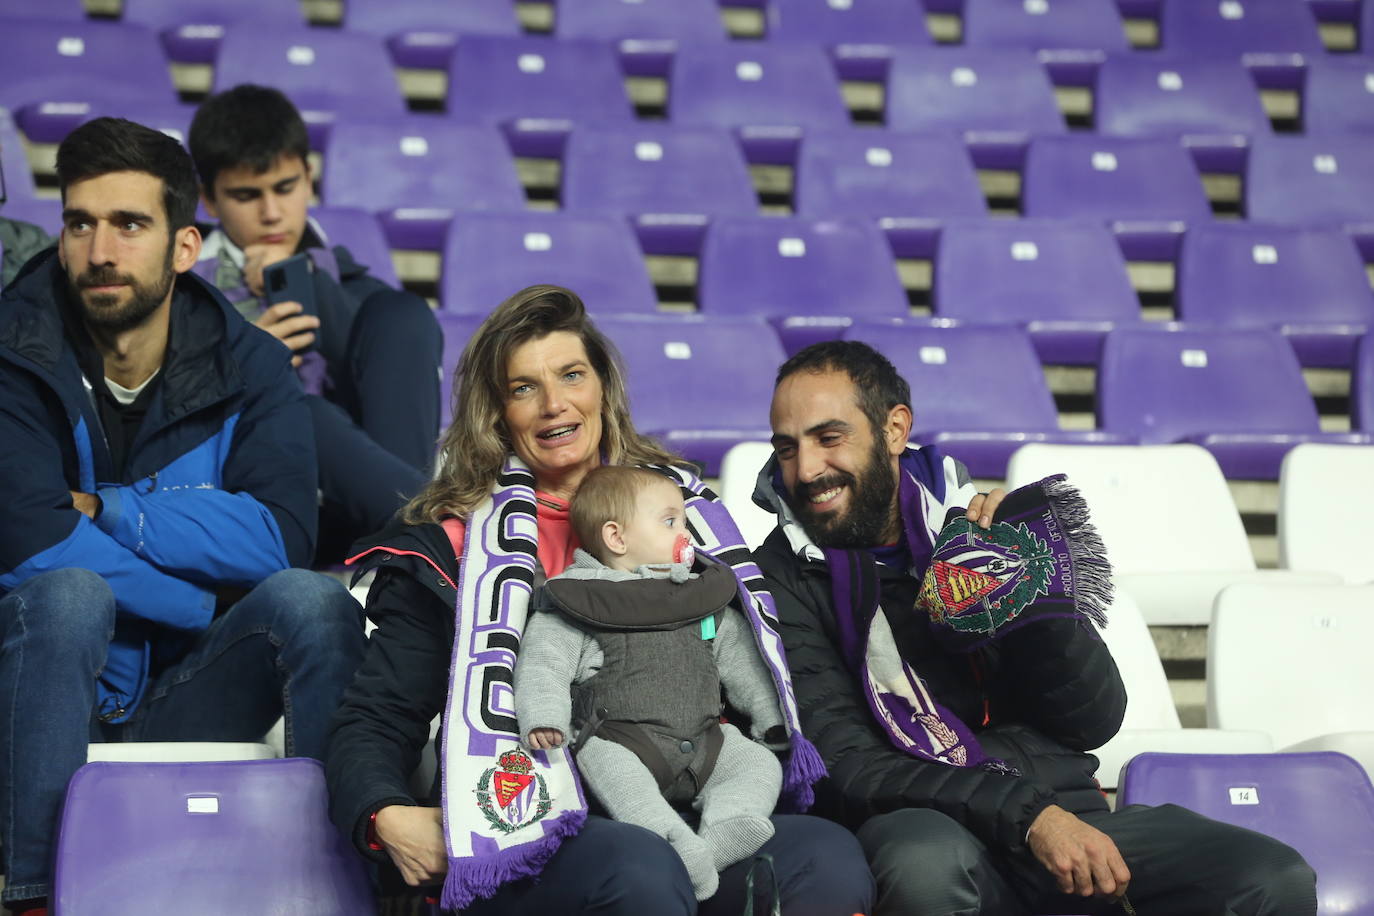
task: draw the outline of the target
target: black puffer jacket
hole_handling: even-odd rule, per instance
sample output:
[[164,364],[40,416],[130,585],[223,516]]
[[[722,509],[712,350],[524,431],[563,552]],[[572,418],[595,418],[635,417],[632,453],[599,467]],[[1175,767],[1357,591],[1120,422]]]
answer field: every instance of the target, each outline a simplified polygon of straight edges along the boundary
[[821,751],[831,777],[818,787],[816,812],[856,828],[873,815],[908,807],[931,807],[953,818],[993,848],[1020,852],[1032,820],[1053,803],[1075,813],[1107,808],[1093,777],[1098,761],[1085,751],[1101,745],[1118,730],[1125,710],[1125,689],[1110,653],[1090,625],[1070,619],[1053,619],[1028,624],[968,657],[944,652],[930,635],[925,619],[912,611],[919,583],[899,570],[882,567],[882,605],[902,656],[920,676],[937,700],[976,732],[985,752],[1020,769],[1020,778],[917,759],[895,748],[873,718],[856,679],[841,658],[827,565],[795,556],[781,529],[776,529],[755,554],[775,598],[804,730]]
[[437,778],[427,798],[414,798],[408,783],[426,749],[432,719],[441,713],[446,700],[453,638],[458,564],[445,530],[437,524],[410,525],[397,522],[355,548],[358,574],[377,568],[366,605],[369,618],[377,625],[362,663],[336,712],[326,763],[332,819],[338,827],[351,835],[359,851],[383,862],[387,855],[368,849],[366,836],[370,815],[386,805],[437,805],[440,798]]

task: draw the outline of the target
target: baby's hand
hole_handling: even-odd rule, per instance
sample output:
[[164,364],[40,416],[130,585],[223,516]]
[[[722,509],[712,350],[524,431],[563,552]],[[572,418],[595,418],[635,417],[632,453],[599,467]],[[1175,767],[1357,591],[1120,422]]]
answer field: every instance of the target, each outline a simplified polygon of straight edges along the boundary
[[563,735],[559,730],[551,728],[538,728],[530,731],[528,738],[528,743],[531,748],[539,750],[550,750],[560,746],[563,741]]

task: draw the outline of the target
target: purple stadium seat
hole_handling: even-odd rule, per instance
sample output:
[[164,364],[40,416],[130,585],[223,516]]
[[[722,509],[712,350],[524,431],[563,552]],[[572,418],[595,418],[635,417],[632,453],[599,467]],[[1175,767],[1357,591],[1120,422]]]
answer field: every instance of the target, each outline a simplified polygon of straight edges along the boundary
[[[329,820],[327,792],[322,764],[303,758],[201,763],[88,763],[76,772],[69,785],[59,827],[51,904],[57,914],[123,916],[153,912],[276,913],[298,916],[361,916],[377,912],[364,861]],[[112,834],[125,838],[111,843]]]
[[1312,135],[1374,134],[1374,60],[1367,58],[1348,59],[1328,57],[1308,61],[1302,104],[1303,130]]
[[475,315],[454,314],[440,310],[436,315],[443,337],[441,369],[442,377],[440,390],[441,400],[441,432],[450,425],[452,416],[454,375],[466,344],[486,317],[487,313]]
[[345,25],[349,30],[369,33],[385,39],[392,58],[398,67],[446,70],[460,37],[475,35],[518,35],[520,26],[512,0],[466,0],[458,4],[450,0],[409,0],[401,4],[390,0],[348,0],[345,11]]
[[1348,368],[1359,336],[1374,328],[1374,297],[1356,246],[1347,234],[1335,229],[1304,229],[1243,222],[1216,223],[1192,228],[1182,241],[1175,287],[1177,317],[1186,322],[1217,323],[1235,327],[1267,327],[1281,331],[1288,339],[1304,366]]
[[1315,17],[1304,0],[1164,0],[1159,19],[1160,48],[1173,55],[1239,58],[1254,72],[1256,80],[1266,88],[1300,88],[1302,67],[1306,57],[1319,57],[1326,54]]
[[644,249],[651,254],[696,254],[706,225],[714,214],[757,214],[757,197],[740,147],[726,131],[709,128],[674,128],[666,125],[644,123],[615,128],[579,128],[572,133],[566,149],[562,180],[562,205],[566,210],[611,213],[632,217]]
[[1353,428],[1369,433],[1374,434],[1374,332],[1364,336],[1357,346],[1355,363],[1351,386],[1351,415]]
[[725,315],[754,314],[778,320],[784,346],[790,353],[818,340],[833,339],[853,317],[900,318],[909,314],[908,302],[889,246],[876,224],[867,220],[826,220],[789,217],[718,218],[708,230],[702,250],[698,283],[699,307],[703,313]]
[[366,210],[347,207],[316,207],[311,209],[310,214],[324,231],[330,245],[341,245],[347,249],[357,263],[368,268],[370,275],[393,287],[401,286],[393,264],[387,239],[376,217]]
[[185,145],[189,136],[190,125],[195,113],[195,106],[161,102],[154,103],[135,100],[121,101],[112,100],[93,104],[83,118],[82,123],[101,117],[115,117],[127,119],[162,132]]
[[612,316],[595,318],[597,326],[613,341],[624,359],[635,427],[692,461],[703,464],[706,476],[717,476],[723,454],[738,442],[769,439],[768,414],[776,368],[784,359],[783,349],[765,321],[758,317],[692,315],[688,316]]
[[237,0],[229,4],[219,0],[122,0],[122,20],[151,28],[159,33],[168,58],[173,61],[188,63],[210,63],[214,61],[226,27],[241,24],[264,31],[282,28],[290,29],[303,27],[305,22],[299,5],[278,0]]
[[886,124],[893,130],[921,131],[949,129],[962,132],[979,168],[1017,170],[1021,169],[1027,143],[1033,135],[1063,133],[1066,128],[1047,73],[1031,51],[965,48],[899,49],[890,66],[886,99]]
[[931,257],[942,221],[949,219],[986,217],[987,205],[966,146],[953,134],[916,134],[860,129],[839,131],[810,132],[802,144],[795,175],[794,198],[797,214],[810,217],[862,217],[878,220],[898,257]]
[[0,107],[7,107],[31,142],[55,143],[83,120],[93,103],[138,99],[169,104],[177,100],[166,61],[154,32],[139,26],[117,22],[0,21]]
[[36,186],[19,132],[8,110],[0,106],[0,170],[0,174],[3,178],[5,195],[12,200],[28,199],[36,196]]
[[379,214],[392,247],[406,249],[441,250],[449,222],[458,210],[524,210],[525,196],[507,146],[496,128],[480,125],[460,125],[439,117],[410,116],[391,120],[341,121],[334,127],[320,194],[325,205],[358,207]]
[[366,117],[398,116],[407,110],[386,48],[376,36],[326,29],[263,29],[250,24],[226,28],[215,68],[215,92],[245,83],[273,86],[287,95],[301,112],[309,130],[313,148],[323,149],[332,123],[339,114],[365,113]]
[[1360,16],[1361,0],[1307,0],[1307,4],[1319,22],[1358,23]]
[[680,43],[672,65],[669,87],[669,115],[674,124],[688,126],[713,126],[737,130],[750,163],[793,164],[799,139],[810,130],[845,127],[851,123],[835,72],[825,52],[818,46],[795,43]]
[[911,386],[913,415],[912,440],[925,444],[938,444],[967,465],[974,477],[1004,478],[1010,454],[1030,442],[1114,444],[1130,440],[1100,432],[1059,430],[1057,410],[1031,341],[1020,329],[1001,325],[948,327],[857,322],[844,332],[844,339],[865,341],[886,356]]
[[1317,874],[1318,913],[1330,915],[1374,912],[1374,874],[1368,866],[1374,854],[1374,789],[1366,772],[1349,756],[1332,752],[1228,755],[1140,754],[1125,766],[1117,805],[1174,803],[1218,820],[1275,837],[1298,851]]
[[1173,260],[1180,235],[1188,225],[1211,220],[1211,210],[1197,170],[1182,144],[1169,140],[1078,136],[1040,137],[1030,143],[1022,185],[1022,211],[1027,217],[1084,217],[1110,221],[1128,260]]
[[1129,51],[1129,47],[1121,15],[1113,0],[1025,0],[1011,4],[1003,0],[965,0],[963,41],[971,47],[998,48],[1018,48],[1037,51],[1057,83],[1073,85],[1090,85],[1097,68],[1106,54]]
[[[57,236],[62,228],[62,202],[54,198],[15,198],[12,194],[9,200],[0,207],[0,215],[6,218],[33,224],[41,228],[51,235]],[[8,180],[8,168],[5,174]]]
[[1243,172],[1248,137],[1271,135],[1272,128],[1252,78],[1239,60],[1118,55],[1107,58],[1099,72],[1094,105],[1097,132],[1114,136],[1179,138],[1192,153],[1201,172]]
[[1316,408],[1291,345],[1278,333],[1267,329],[1191,329],[1115,330],[1106,337],[1098,377],[1097,406],[1099,427],[1121,434],[1139,436],[1143,444],[1191,442],[1209,449],[1228,478],[1277,480],[1283,455],[1300,442],[1350,443],[1368,441],[1358,434],[1322,433]]
[[1252,142],[1245,181],[1245,210],[1248,219],[1294,225],[1342,226],[1355,237],[1367,261],[1374,260],[1374,147],[1363,137],[1284,137],[1260,138]]
[[49,0],[43,3],[35,3],[31,0],[0,0],[0,20],[33,19],[68,21],[81,21],[87,18],[84,3],[80,0]]
[[449,73],[448,112],[460,119],[501,125],[516,155],[552,158],[561,157],[568,133],[575,125],[629,122],[634,115],[612,44],[589,40],[556,40],[545,37],[472,36],[463,40],[454,54]]
[[1104,335],[1114,328],[1140,322],[1139,306],[1120,248],[1109,230],[1097,222],[1025,219],[950,223],[942,232],[934,265],[933,310],[938,316],[966,323],[1004,323],[1020,325],[1028,332],[1042,361],[1059,364],[1097,364]]
[[621,217],[562,213],[530,212],[522,213],[467,213],[459,215],[450,228],[443,260],[440,300],[444,311],[485,315],[514,292],[534,284],[557,284],[575,291],[594,314],[631,312],[650,313],[657,311],[657,297],[633,230]]
[[727,35],[716,0],[577,0],[558,5],[554,34],[561,38],[591,38],[616,42],[625,72],[631,75],[667,76],[678,43],[685,41],[700,42],[725,41]]
[[926,26],[923,6],[919,0],[850,0],[846,3],[827,0],[774,0],[767,7],[767,35],[770,40],[801,41],[827,46],[841,79],[881,82],[886,79],[890,59],[895,48],[906,45],[929,46],[932,40]]

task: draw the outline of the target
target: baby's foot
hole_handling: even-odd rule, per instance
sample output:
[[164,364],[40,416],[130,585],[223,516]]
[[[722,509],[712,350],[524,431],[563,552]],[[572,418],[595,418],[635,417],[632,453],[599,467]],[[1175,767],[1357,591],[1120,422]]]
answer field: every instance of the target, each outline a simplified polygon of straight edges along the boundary
[[773,835],[775,829],[773,823],[765,817],[745,815],[713,823],[700,829],[700,836],[711,850],[714,867],[720,871],[755,854]]
[[698,901],[704,901],[714,896],[719,886],[719,875],[715,866],[711,847],[684,824],[679,827],[670,828],[667,839],[683,861],[694,889],[694,895]]

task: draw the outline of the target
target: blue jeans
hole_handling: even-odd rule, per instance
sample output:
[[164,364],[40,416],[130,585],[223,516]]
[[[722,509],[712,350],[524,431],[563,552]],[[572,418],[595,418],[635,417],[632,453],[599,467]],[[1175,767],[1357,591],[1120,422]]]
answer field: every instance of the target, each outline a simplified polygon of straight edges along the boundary
[[96,683],[115,624],[115,599],[104,579],[84,569],[63,569],[36,576],[0,598],[0,833],[6,874],[3,901],[46,897],[57,820],[70,776],[86,761],[88,743],[95,741],[259,741],[279,716],[285,715],[287,755],[323,758],[330,718],[363,655],[364,643],[361,607],[336,580],[306,570],[288,569],[272,575],[212,622],[181,658],[155,674],[138,708],[126,723],[111,726],[95,720]]

